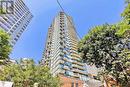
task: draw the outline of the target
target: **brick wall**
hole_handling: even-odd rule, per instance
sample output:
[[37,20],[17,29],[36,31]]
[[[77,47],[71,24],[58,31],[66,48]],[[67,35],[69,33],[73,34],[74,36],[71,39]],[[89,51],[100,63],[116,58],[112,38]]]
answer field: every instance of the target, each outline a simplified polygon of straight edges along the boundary
[[[68,77],[61,75],[60,76],[60,77],[62,85],[61,87],[79,87],[83,87],[83,84],[84,82],[80,80],[74,78]],[[72,85],[73,85],[74,86],[72,86]],[[76,85],[77,85],[78,86],[76,86]]]

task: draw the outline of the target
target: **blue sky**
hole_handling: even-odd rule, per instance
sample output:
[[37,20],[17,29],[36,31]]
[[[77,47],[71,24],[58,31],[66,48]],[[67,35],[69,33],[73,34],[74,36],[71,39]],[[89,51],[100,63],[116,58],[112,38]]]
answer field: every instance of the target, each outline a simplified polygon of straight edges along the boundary
[[[57,3],[56,4],[56,0],[24,0],[27,6],[28,6],[34,17],[31,22],[28,26],[25,32],[24,32],[19,40],[14,47],[13,51],[10,56],[13,59],[18,59],[26,57],[28,58],[32,58],[36,61],[37,61],[41,60],[43,51],[44,49],[46,38],[48,28],[50,25],[53,19],[57,14],[60,10],[60,9]],[[73,17],[74,23],[78,33],[82,37],[87,34],[88,30],[92,27],[98,25],[100,25],[106,23],[115,23],[122,19],[121,18],[120,15],[123,10],[125,6],[124,4],[124,0],[83,0],[59,0],[61,3],[66,13]]]

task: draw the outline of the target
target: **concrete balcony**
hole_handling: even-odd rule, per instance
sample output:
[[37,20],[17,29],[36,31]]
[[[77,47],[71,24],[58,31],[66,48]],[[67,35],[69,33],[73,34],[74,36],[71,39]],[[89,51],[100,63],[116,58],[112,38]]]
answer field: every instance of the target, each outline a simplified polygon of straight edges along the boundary
[[64,61],[62,60],[59,62],[62,64],[64,64]]
[[78,54],[75,53],[72,55],[78,58],[82,57],[77,53]]
[[68,62],[72,62],[72,60],[65,57],[64,56],[63,60]]
[[63,70],[59,72],[61,73],[59,74],[64,74],[66,72]]
[[73,77],[77,78],[81,78],[80,77],[79,75],[73,75]]
[[77,65],[73,64],[72,67],[79,68],[77,69],[84,70],[84,67],[82,66]]
[[80,60],[78,58],[71,55],[73,60]]
[[63,60],[65,61],[69,60],[68,59],[64,57]]
[[72,63],[75,64],[77,64],[81,66],[84,66],[84,64],[74,60],[73,61]]
[[63,69],[66,70],[70,70],[70,68],[68,66],[64,66]]
[[81,74],[86,75],[87,73],[88,72],[77,69],[74,69],[71,71]]
[[72,47],[71,50],[77,50],[77,48],[76,47]]

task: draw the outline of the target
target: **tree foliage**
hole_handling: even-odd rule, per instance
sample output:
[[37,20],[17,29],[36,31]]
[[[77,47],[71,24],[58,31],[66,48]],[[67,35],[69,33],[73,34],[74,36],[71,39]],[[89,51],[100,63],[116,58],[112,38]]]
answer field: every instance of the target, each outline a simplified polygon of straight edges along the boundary
[[37,87],[58,87],[60,86],[60,82],[58,77],[54,77],[51,75],[48,67],[44,67],[40,65],[35,65],[33,61],[34,60],[24,61],[21,60],[19,64],[11,64],[7,66],[5,66],[3,70],[0,73],[0,80],[5,81],[10,81],[14,82],[14,86],[17,87],[34,87],[32,86],[36,83],[38,83],[39,86]]
[[129,80],[130,82],[130,73],[126,73],[126,71],[129,67],[130,66],[126,67],[126,65],[130,63],[130,59],[129,61],[130,56],[129,56],[126,54],[126,59],[124,55],[120,55],[123,54],[125,54],[124,50],[128,49],[127,50],[129,53],[130,51],[130,39],[126,37],[122,36],[119,36],[121,35],[125,35],[121,33],[120,35],[119,34],[119,25],[118,27],[114,25],[102,25],[104,26],[99,26],[92,29],[91,33],[86,36],[79,44],[79,52],[81,52],[82,56],[82,57],[86,62],[87,64],[92,65],[96,65],[97,68],[104,68],[108,73],[106,74],[111,75],[116,79],[116,80],[118,83],[122,85],[122,87],[129,87],[125,85],[127,84]]
[[116,24],[111,25],[107,24],[101,25],[102,26],[97,26],[91,29],[91,31],[80,41],[79,46],[79,52],[81,52],[83,58],[87,64],[92,65],[96,65],[97,68],[101,68],[103,69],[103,73],[107,74],[105,75],[110,75],[117,81],[117,85],[119,85],[119,84],[123,87],[129,87],[130,77],[130,40],[130,4],[127,0],[127,5],[124,11],[121,16],[123,17],[123,20],[120,22]]
[[5,32],[1,29],[0,30],[0,64],[5,60],[9,58],[9,55],[11,51],[11,46],[9,40],[10,40],[10,36]]
[[112,65],[112,69],[108,74],[113,76],[113,78],[114,76],[117,82],[118,85],[118,83],[121,84],[122,87],[129,87],[130,83],[130,71],[129,73],[130,69],[130,51],[128,50],[124,50],[119,54],[121,58],[119,58],[121,59],[113,62],[112,61],[113,67]]

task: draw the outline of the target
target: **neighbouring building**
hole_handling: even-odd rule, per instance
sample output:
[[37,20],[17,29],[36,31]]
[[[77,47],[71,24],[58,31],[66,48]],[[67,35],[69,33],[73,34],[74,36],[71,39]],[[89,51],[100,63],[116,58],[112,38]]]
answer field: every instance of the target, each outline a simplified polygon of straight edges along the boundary
[[13,82],[4,81],[0,81],[0,87],[13,87]]
[[76,79],[72,77],[68,77],[60,75],[60,79],[61,78],[63,83],[62,84],[63,87],[84,87],[82,86],[87,87],[89,86],[84,86],[84,82],[82,80]]
[[90,78],[95,78],[98,74],[98,73],[101,69],[96,68],[96,66],[94,65],[87,65],[87,69],[88,75]]
[[24,0],[1,0],[3,1],[7,1],[8,4],[9,1],[13,1],[12,6],[9,8],[14,10],[12,11],[14,12],[7,14],[9,13],[1,14],[0,15],[0,28],[6,31],[11,37],[11,38],[10,42],[12,46],[14,46],[20,37],[22,33],[26,30],[26,28],[31,20],[33,16],[29,10],[29,9],[25,4],[23,1]]
[[83,63],[79,53],[77,52],[78,46],[77,48],[78,42],[79,40],[77,36],[75,27],[74,26],[72,18],[68,15],[63,12],[59,12],[59,13],[54,19],[51,25],[48,30],[48,32],[45,49],[43,55],[44,64],[43,65],[50,67],[50,70],[53,75],[54,76],[58,75],[60,76],[63,83],[63,86],[61,87],[83,87],[84,82],[87,81],[87,69],[86,64]]

